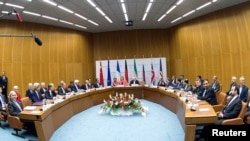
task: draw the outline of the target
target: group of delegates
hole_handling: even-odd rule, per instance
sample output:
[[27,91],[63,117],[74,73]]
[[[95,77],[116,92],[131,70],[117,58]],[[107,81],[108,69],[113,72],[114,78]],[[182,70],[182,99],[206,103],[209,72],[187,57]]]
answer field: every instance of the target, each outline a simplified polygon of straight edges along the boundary
[[140,85],[140,83],[138,79],[134,76],[133,76],[131,81],[129,82],[123,77],[125,76],[120,76],[120,77],[119,81],[117,77],[113,77],[112,85],[113,87],[120,86],[136,86]]
[[[181,75],[181,76],[177,78],[173,75],[172,79],[167,78],[165,82],[161,76],[160,76],[158,81],[157,86],[169,87],[173,89],[183,90],[191,93],[195,96],[200,100],[204,100],[208,102],[208,103],[212,105],[216,105],[217,103],[216,93],[220,90],[220,84],[216,75],[214,75],[212,79],[213,79],[212,83],[210,84],[208,79],[203,79],[199,74],[197,77],[195,81],[195,85],[190,84],[187,78],[185,80],[183,75]],[[247,110],[245,114],[244,120],[244,122],[249,115],[250,117],[250,101],[247,101],[248,95],[248,87],[247,85],[246,87],[244,75],[239,78],[239,84],[236,83],[237,79],[234,75],[227,91],[226,90],[227,98],[227,102],[223,110],[217,113],[218,115],[218,121],[216,124],[220,125],[223,121],[224,120],[233,118],[237,117],[240,111],[242,106],[242,102],[247,102]]]

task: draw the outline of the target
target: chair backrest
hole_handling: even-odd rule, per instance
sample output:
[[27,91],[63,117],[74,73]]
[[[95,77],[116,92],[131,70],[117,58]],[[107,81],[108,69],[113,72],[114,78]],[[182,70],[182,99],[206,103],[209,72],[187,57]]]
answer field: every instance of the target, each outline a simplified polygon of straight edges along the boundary
[[226,93],[222,92],[220,92],[216,97],[218,106],[219,104],[224,106],[225,105],[227,100],[227,96]]
[[19,118],[20,117],[10,115],[9,108],[8,110],[8,106],[6,103],[6,107],[7,119],[10,127],[16,129],[21,129],[25,126],[24,125]]
[[21,103],[23,107],[23,108],[27,106],[31,106],[32,104],[32,102],[30,98],[28,97],[24,97],[22,98],[21,99]]
[[247,103],[246,102],[242,102],[242,107],[239,114],[238,114],[237,118],[241,118],[243,121],[245,113],[247,109]]

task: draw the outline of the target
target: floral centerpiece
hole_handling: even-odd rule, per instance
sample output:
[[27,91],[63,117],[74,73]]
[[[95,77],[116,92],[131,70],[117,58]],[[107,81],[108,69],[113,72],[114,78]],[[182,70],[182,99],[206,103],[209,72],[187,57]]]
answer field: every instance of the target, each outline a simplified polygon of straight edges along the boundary
[[123,93],[118,94],[117,91],[115,95],[109,95],[109,99],[104,99],[104,103],[101,105],[99,113],[100,114],[104,112],[105,113],[109,113],[112,115],[124,115],[128,116],[133,115],[134,112],[140,112],[142,116],[146,116],[146,112],[148,111],[148,108],[143,106],[141,102],[138,98],[134,98],[134,95],[132,94],[127,94],[126,91],[123,95]]

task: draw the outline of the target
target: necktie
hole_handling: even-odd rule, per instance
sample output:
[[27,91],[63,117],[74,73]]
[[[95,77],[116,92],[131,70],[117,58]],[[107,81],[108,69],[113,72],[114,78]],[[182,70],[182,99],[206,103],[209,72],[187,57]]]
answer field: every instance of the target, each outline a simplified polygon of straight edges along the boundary
[[203,98],[205,96],[206,90],[206,88],[203,93]]
[[86,89],[88,89],[88,84],[86,84]]

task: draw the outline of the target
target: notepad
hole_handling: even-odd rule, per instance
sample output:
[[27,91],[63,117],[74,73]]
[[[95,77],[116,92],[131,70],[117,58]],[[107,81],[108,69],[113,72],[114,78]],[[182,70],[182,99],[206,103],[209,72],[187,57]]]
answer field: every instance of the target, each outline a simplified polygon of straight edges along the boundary
[[36,109],[36,106],[27,106],[23,109],[27,111],[32,111]]
[[203,112],[204,111],[209,111],[209,108],[199,108],[199,111]]
[[33,111],[31,113],[33,114],[37,114],[41,112],[39,111]]

